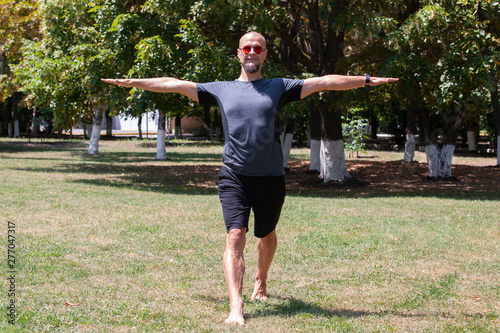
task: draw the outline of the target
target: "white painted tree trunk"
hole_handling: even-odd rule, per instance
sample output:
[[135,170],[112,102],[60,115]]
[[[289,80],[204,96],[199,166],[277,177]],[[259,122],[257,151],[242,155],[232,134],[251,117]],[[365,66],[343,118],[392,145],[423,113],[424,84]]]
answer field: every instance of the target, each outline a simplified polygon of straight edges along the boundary
[[89,140],[92,136],[93,125],[91,124],[86,124],[84,125],[87,133],[86,132],[86,136],[85,139],[89,138]]
[[32,115],[31,134],[32,137],[38,137],[38,136],[40,132],[40,122],[38,118],[36,116],[36,110],[34,110]]
[[470,151],[478,151],[478,145],[476,139],[476,137],[474,131],[467,131],[468,149]]
[[89,155],[93,155],[98,154],[100,135],[101,130],[102,128],[102,124],[103,112],[97,113],[100,111],[96,110],[93,117],[92,131],[90,136],[89,149]]
[[427,161],[428,163],[429,177],[438,178],[444,178],[451,177],[452,171],[452,160],[454,153],[455,145],[444,145],[440,150],[436,144],[432,145],[427,145],[426,148]]
[[321,165],[320,174],[320,178],[322,178],[325,183],[333,180],[342,182],[349,178],[350,178],[345,161],[344,144],[343,140],[337,140],[333,141],[325,140],[321,140],[320,155],[320,161]]
[[406,139],[404,155],[404,159],[403,157],[404,162],[412,162],[414,158],[416,145],[415,135],[413,134],[407,134]]
[[12,121],[10,122],[9,122],[7,126],[8,126],[8,137],[11,138],[14,136],[14,126]]
[[439,176],[444,178],[451,177],[452,171],[452,160],[455,148],[455,145],[445,145],[441,148],[440,157],[439,172]]
[[309,171],[315,171],[320,172],[321,168],[320,155],[321,141],[312,139],[310,141],[310,164]]
[[92,133],[90,138],[89,147],[89,155],[91,155],[98,154],[100,135],[100,133],[102,128],[102,124],[93,124],[92,127]]
[[286,168],[288,167],[288,162],[292,145],[293,139],[293,133],[285,133],[282,137],[282,141],[283,161],[283,167]]
[[437,144],[434,144],[430,145],[426,145],[425,149],[426,153],[428,166],[429,176],[435,178],[439,177],[439,165],[440,161],[439,154],[440,156],[439,150]]
[[161,129],[158,129],[157,136],[157,157],[156,155],[157,160],[168,160],[168,157],[166,151],[166,142],[165,144],[166,131],[165,129],[159,130]]
[[14,122],[14,130],[13,137],[15,138],[19,138],[20,136],[19,120],[15,119]]

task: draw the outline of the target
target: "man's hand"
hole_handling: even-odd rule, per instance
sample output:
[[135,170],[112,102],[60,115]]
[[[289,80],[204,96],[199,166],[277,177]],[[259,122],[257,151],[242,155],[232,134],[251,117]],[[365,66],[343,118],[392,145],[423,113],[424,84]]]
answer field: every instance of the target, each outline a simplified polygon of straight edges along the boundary
[[120,86],[128,88],[133,87],[132,80],[130,79],[105,79],[103,78],[100,80],[106,83],[114,84]]
[[370,77],[370,86],[375,86],[379,85],[394,82],[396,82],[400,79],[398,78],[377,77]]

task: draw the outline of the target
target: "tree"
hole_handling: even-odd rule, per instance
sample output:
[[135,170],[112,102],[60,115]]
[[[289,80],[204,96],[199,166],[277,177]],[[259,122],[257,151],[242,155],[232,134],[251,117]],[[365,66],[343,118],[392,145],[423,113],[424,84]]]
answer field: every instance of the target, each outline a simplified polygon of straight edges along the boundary
[[99,31],[96,24],[98,18],[95,14],[98,4],[80,1],[54,0],[44,2],[40,9],[40,14],[43,18],[44,34],[39,42],[25,42],[22,49],[26,60],[14,68],[27,95],[27,103],[39,109],[52,109],[54,116],[54,124],[56,128],[69,128],[81,121],[94,120],[93,136],[89,145],[89,154],[98,153],[98,143],[103,111],[102,104],[104,94],[98,87],[99,78],[109,67],[104,65],[109,58],[110,52],[99,44]]
[[[419,7],[417,11],[406,19],[392,36],[390,40],[397,53],[391,66],[401,73],[402,81],[400,94],[403,104],[407,105],[409,124],[417,114],[424,139],[429,169],[429,176],[434,178],[451,176],[451,164],[458,134],[466,120],[476,118],[485,111],[485,87],[492,87],[488,83],[488,69],[495,66],[495,56],[485,57],[485,50],[482,46],[494,38],[484,32],[485,22],[480,22],[477,17],[487,2],[442,1],[438,3],[432,3]],[[488,48],[489,55],[494,53]],[[412,128],[408,127],[409,131],[413,132]],[[412,90],[412,94],[406,93]]]
[[12,67],[22,62],[22,55],[21,48],[24,40],[36,40],[39,36],[38,2],[33,0],[19,1],[7,0],[0,2],[0,34],[0,102],[4,103],[7,98],[10,98],[10,102],[5,104],[3,110],[0,110],[0,114],[5,113],[9,123],[9,131],[11,136],[15,137],[19,137],[20,132],[19,125],[19,114],[18,109],[20,101],[18,97],[19,86],[15,79]]

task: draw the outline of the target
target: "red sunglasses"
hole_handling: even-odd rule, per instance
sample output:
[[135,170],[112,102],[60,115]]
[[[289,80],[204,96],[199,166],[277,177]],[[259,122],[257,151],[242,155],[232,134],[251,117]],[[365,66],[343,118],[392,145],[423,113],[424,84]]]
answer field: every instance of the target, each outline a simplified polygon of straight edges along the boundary
[[244,54],[249,54],[252,50],[253,49],[256,54],[259,54],[268,49],[263,49],[262,47],[257,45],[257,46],[252,47],[250,46],[245,46],[239,50],[242,50]]

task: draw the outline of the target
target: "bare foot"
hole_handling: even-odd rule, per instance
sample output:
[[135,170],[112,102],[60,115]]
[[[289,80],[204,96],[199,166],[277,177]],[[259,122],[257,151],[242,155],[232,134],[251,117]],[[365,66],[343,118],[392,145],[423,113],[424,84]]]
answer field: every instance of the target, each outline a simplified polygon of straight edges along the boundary
[[243,313],[233,313],[233,311],[232,310],[229,316],[225,321],[224,323],[227,324],[236,324],[241,326],[245,326],[246,322],[243,316]]
[[254,290],[250,299],[251,299],[251,301],[257,300],[262,301],[266,301],[268,300],[268,296],[266,290],[266,284],[265,282],[255,281],[254,288]]

